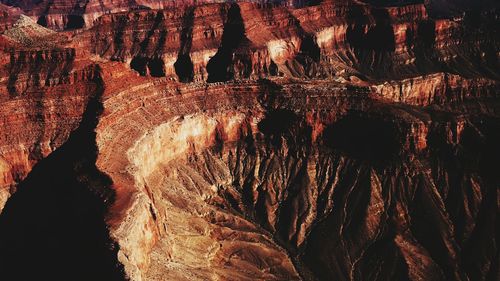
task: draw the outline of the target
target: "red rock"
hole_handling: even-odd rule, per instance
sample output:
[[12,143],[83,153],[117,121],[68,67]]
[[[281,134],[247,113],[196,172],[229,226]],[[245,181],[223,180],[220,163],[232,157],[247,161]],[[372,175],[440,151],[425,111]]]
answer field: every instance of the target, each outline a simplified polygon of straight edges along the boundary
[[[26,237],[15,231],[32,228],[31,221],[20,220],[21,229],[11,222],[29,191],[47,188],[47,192],[76,192],[65,204],[79,206],[89,197],[96,198],[98,214],[91,217],[98,222],[107,218],[102,240],[93,240],[105,250],[96,253],[64,245],[53,248],[54,254],[77,261],[94,260],[121,264],[108,270],[134,280],[494,280],[498,270],[498,161],[500,154],[498,43],[494,22],[498,17],[495,12],[483,12],[481,18],[434,18],[427,5],[386,2],[376,6],[367,1],[281,1],[281,6],[264,3],[222,3],[182,1],[62,1],[18,2],[24,12],[57,30],[79,27],[71,31],[56,33],[36,25],[22,15],[19,23],[16,12],[1,5],[8,29],[0,38],[0,174],[0,207],[8,202],[0,219],[0,264],[9,264],[6,272],[21,278],[31,274],[17,269],[24,264],[9,252]],[[95,232],[79,224],[80,210],[67,209],[69,219],[55,222],[41,214],[43,225],[57,225],[54,231],[75,235],[74,244]],[[59,163],[73,184],[58,189],[35,185],[50,163]],[[58,275],[49,268],[36,278]],[[104,276],[92,271],[87,279],[98,280]],[[32,243],[35,252],[45,243]],[[52,259],[38,261],[44,268]],[[73,266],[63,271],[73,273]]]
[[20,9],[13,8],[2,4],[0,4],[0,32],[2,32],[6,29],[8,28],[16,22],[21,13]]

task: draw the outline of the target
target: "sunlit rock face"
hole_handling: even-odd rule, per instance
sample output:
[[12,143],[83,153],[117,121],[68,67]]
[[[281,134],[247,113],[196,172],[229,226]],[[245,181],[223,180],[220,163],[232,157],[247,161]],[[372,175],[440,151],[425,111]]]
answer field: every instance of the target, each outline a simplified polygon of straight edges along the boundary
[[[257,82],[206,87],[201,97],[192,87],[184,86],[168,93],[160,83],[104,99],[104,107],[109,109],[98,128],[97,143],[101,149],[97,165],[115,180],[119,208],[112,209],[115,239],[119,240],[123,255],[120,260],[134,279],[161,280],[165,274],[172,279],[200,279],[328,280],[333,279],[381,280],[429,278],[439,280],[461,280],[462,276],[488,277],[494,267],[482,271],[477,258],[464,254],[472,244],[489,252],[481,257],[489,263],[496,259],[493,251],[486,250],[493,246],[496,230],[490,226],[490,211],[481,211],[486,204],[495,210],[498,179],[494,172],[496,161],[488,152],[498,153],[497,117],[463,117],[463,113],[477,112],[477,105],[458,106],[453,100],[432,108],[387,103],[358,88],[358,94],[335,83],[316,83],[312,86],[285,82]],[[489,221],[481,231],[485,239],[474,238],[482,216]],[[498,111],[497,106],[480,103],[490,112]],[[140,107],[129,114],[123,112],[136,105]],[[473,145],[477,141],[485,143],[481,149]],[[118,141],[110,137],[116,134],[120,136]]]
[[0,265],[0,280],[67,280],[67,275],[79,280],[498,280],[498,236],[500,132],[498,11],[461,1],[448,13],[441,10],[445,1],[195,1],[6,1],[0,7],[0,31],[0,125],[0,170]]

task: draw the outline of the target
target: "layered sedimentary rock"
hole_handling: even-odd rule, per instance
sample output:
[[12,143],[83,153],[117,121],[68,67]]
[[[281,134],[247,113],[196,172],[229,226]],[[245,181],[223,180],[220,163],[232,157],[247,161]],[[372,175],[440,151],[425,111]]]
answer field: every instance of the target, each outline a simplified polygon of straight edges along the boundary
[[[56,30],[69,30],[90,27],[94,24],[95,20],[101,16],[106,14],[124,12],[131,10],[159,10],[164,9],[179,8],[208,3],[222,3],[227,2],[222,0],[184,0],[180,1],[168,0],[128,0],[108,1],[86,0],[82,1],[74,0],[62,0],[50,1],[46,0],[40,1],[22,1],[2,0],[1,2],[8,5],[21,8],[29,15],[37,19],[38,23]],[[248,1],[257,3],[260,5],[280,5],[290,7],[302,7],[311,4],[317,3],[319,1],[304,1],[260,0],[258,1]]]
[[6,129],[1,131],[1,149],[0,205],[1,209],[12,191],[14,192],[16,184],[23,180],[37,162],[51,153],[66,141],[70,133],[78,127],[84,110],[90,97],[100,90],[98,69],[97,65],[83,61],[76,57],[76,49],[53,46],[58,40],[52,31],[45,31],[27,18],[21,18],[12,28],[6,31],[0,39],[5,43],[0,53],[2,64],[0,71],[0,86],[2,110],[0,114],[1,127]]
[[497,79],[498,58],[495,31],[491,29],[497,20],[495,13],[485,13],[483,22],[468,13],[460,23],[450,19],[430,19],[424,5],[420,4],[399,7],[381,8],[347,2],[326,2],[320,5],[299,9],[289,9],[280,6],[264,8],[254,3],[205,5],[186,9],[132,12],[101,17],[91,30],[78,38],[79,44],[89,46],[92,52],[106,58],[125,62],[142,75],[170,78],[186,82],[193,81],[221,81],[278,76],[307,77],[357,76],[372,80],[403,79],[419,75],[440,72],[456,73],[469,78],[484,76]]
[[[77,14],[83,18],[85,30],[62,33],[51,32],[23,17],[0,37],[2,127],[11,127],[0,136],[2,205],[18,186],[0,220],[0,243],[0,261],[7,261],[13,274],[23,255],[14,255],[17,245],[24,245],[20,235],[33,227],[28,215],[20,210],[43,198],[70,210],[65,217],[50,208],[37,218],[45,225],[57,225],[52,232],[47,226],[43,237],[60,237],[65,241],[94,247],[60,248],[56,253],[70,254],[81,266],[67,264],[64,274],[97,267],[81,279],[134,280],[498,280],[498,208],[500,121],[497,11],[466,12],[460,17],[436,16],[420,1],[288,1],[277,6],[258,3],[206,3],[193,6],[186,2],[153,1],[115,2],[110,7],[83,0],[75,7],[71,1],[53,1],[49,12],[30,14],[47,15],[47,25],[59,29],[68,28],[69,16]],[[42,269],[37,278],[63,279],[56,269]],[[59,169],[64,176],[52,182]],[[72,215],[82,219],[85,223],[71,221]],[[31,2],[18,3],[26,10]],[[43,194],[43,186],[55,185]],[[46,211],[45,203],[35,206]]]
[[373,91],[382,98],[390,101],[422,106],[428,106],[434,104],[438,104],[453,103],[457,105],[463,102],[468,102],[473,101],[477,98],[490,98],[495,99],[498,95],[498,82],[494,80],[482,78],[468,79],[458,75],[447,73],[436,73],[427,75],[415,77],[401,80],[385,82],[381,84],[371,86]]
[[[2,0],[1,3],[7,5],[20,8],[27,14],[36,19],[41,24],[57,30],[70,29],[76,29],[86,27],[91,27],[96,19],[105,14],[123,12],[131,10],[158,10],[170,8],[178,8],[209,3],[223,3],[228,1],[218,0],[185,0],[181,1],[165,0],[129,0],[108,1],[86,0],[82,1],[72,0],[60,0],[52,1],[44,0],[40,1],[26,0]],[[323,2],[331,2],[344,3],[348,2],[365,3],[373,6],[380,7],[408,6],[414,4],[424,4],[435,17],[442,17],[459,16],[465,11],[475,11],[483,9],[487,9],[498,8],[498,3],[492,0],[484,1],[465,1],[431,0],[424,1],[422,0],[385,0],[379,1],[373,0],[359,1],[343,0],[339,1],[325,0],[243,0],[233,2],[251,2],[260,5],[276,5],[293,8],[298,8],[317,5]]]
[[[491,278],[495,276],[495,222],[488,210],[496,209],[496,194],[498,179],[494,174],[496,159],[486,151],[497,153],[497,117],[477,117],[483,122],[461,117],[483,107],[486,115],[497,115],[498,105],[486,103],[463,105],[460,112],[444,117],[440,111],[453,106],[453,100],[437,110],[381,103],[370,98],[369,91],[360,88],[356,92],[335,84],[304,85],[263,82],[208,87],[200,94],[189,86],[166,92],[161,84],[147,86],[147,79],[141,86],[104,99],[105,114],[98,128],[98,146],[102,148],[97,165],[114,179],[119,208],[112,210],[114,224],[119,222],[112,235],[121,243],[121,261],[134,280],[176,279],[273,280],[381,280],[404,279],[461,280],[465,278]],[[477,141],[484,142],[483,150],[471,147]],[[481,257],[465,255],[468,251],[480,251]],[[115,134],[128,141],[114,141]],[[130,107],[138,109],[125,115]],[[123,119],[134,120],[133,126]],[[466,200],[464,192],[472,192]],[[123,205],[131,207],[123,213]],[[127,190],[135,184],[137,190]]]

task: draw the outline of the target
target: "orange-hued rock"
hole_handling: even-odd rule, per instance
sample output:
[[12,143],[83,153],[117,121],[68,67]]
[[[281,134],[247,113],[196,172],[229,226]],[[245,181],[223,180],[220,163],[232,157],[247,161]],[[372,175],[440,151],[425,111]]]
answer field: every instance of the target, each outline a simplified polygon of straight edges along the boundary
[[[207,86],[185,85],[133,76],[125,69],[112,65],[105,81],[117,81],[103,100],[105,110],[97,129],[97,143],[100,151],[97,166],[112,177],[117,193],[116,203],[109,213],[113,236],[120,244],[120,260],[133,280],[187,279],[290,280],[313,276],[332,276],[340,278],[345,269],[364,281],[373,271],[364,265],[351,264],[344,255],[356,256],[363,264],[380,260],[381,251],[364,256],[373,244],[383,244],[386,252],[408,266],[411,281],[423,276],[438,278],[444,274],[455,281],[465,272],[457,263],[457,243],[463,243],[450,236],[455,213],[445,211],[443,202],[453,187],[442,179],[462,177],[439,164],[447,157],[439,152],[447,146],[460,147],[466,138],[463,132],[473,130],[473,120],[441,119],[437,112],[389,105],[375,101],[368,92],[356,94],[335,83],[318,81],[312,85],[280,80],[266,84],[251,82]],[[425,222],[414,208],[421,204],[436,216],[430,226],[445,243],[445,249],[428,248],[430,236],[419,232],[410,221]],[[391,266],[379,269],[384,279],[403,274]],[[452,262],[445,264],[431,257],[438,251]],[[338,263],[342,270],[327,267],[330,262]],[[463,186],[477,185],[476,173],[472,183],[462,182]],[[351,133],[353,127],[364,132]],[[395,236],[386,230],[389,225]],[[392,160],[402,166],[392,166]],[[335,211],[339,203],[344,208]]]
[[[106,261],[112,276],[134,280],[461,280],[498,280],[498,236],[500,133],[498,11],[465,12],[459,17],[440,16],[437,1],[307,1],[175,1],[153,0],[117,1],[25,1],[16,3],[22,10],[0,5],[0,32],[0,211],[6,206],[0,217],[0,264],[8,264],[5,278],[31,276],[22,270],[24,252],[10,255],[26,237],[25,229],[38,229],[25,220],[28,209],[16,217],[17,208],[29,208],[38,196],[26,197],[31,189],[54,198],[36,208],[51,208],[52,212],[40,212],[41,225],[50,225],[71,244],[84,240],[83,247],[55,244],[54,253],[72,261]],[[31,272],[43,280],[61,276],[51,258],[38,262],[49,269]],[[58,213],[57,200],[66,200],[67,216],[55,222],[43,215]],[[52,166],[64,173],[55,188],[51,187]],[[93,270],[87,279],[106,278]],[[102,225],[100,229],[87,217],[82,218],[83,212]],[[58,197],[54,193],[67,191],[71,195]],[[30,243],[35,252],[45,248]],[[103,236],[96,240],[93,227]],[[61,237],[48,233],[39,237]],[[73,273],[73,266],[61,271]]]
[[435,74],[394,81],[388,81],[381,84],[372,86],[374,93],[385,99],[396,102],[400,102],[413,105],[426,106],[433,104],[446,103],[453,103],[458,104],[470,100],[474,100],[478,94],[485,98],[489,97],[494,98],[498,96],[498,85],[496,81],[483,78],[467,79],[461,76],[447,73],[435,73]]
[[[103,1],[97,0],[86,0],[82,1],[72,0],[60,0],[50,1],[46,0],[38,1],[20,1],[2,0],[3,3],[21,8],[24,12],[37,20],[42,25],[57,30],[66,30],[75,29],[92,26],[98,18],[106,14],[125,12],[132,10],[152,10],[175,9],[181,9],[189,6],[214,3],[223,3],[228,1],[220,0],[183,0],[179,1],[169,0],[135,0],[131,1],[127,0],[107,0]],[[300,7],[305,5],[307,1],[265,1],[253,1],[259,3],[259,5],[268,4],[277,4],[289,7]]]

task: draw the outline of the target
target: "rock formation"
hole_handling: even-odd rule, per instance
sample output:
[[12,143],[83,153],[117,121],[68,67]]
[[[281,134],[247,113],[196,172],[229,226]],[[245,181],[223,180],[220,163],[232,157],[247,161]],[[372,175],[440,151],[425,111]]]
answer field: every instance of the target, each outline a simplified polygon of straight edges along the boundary
[[0,199],[0,275],[9,280],[318,280],[499,280],[500,88],[498,11],[490,4],[471,8],[469,1],[453,4],[453,13],[442,12],[445,1],[179,1],[148,0],[120,1],[15,1],[20,10],[0,4],[5,29],[0,38],[0,107]]
[[20,11],[22,10],[14,8],[1,4],[0,5],[0,32],[4,31],[17,21],[22,12]]

